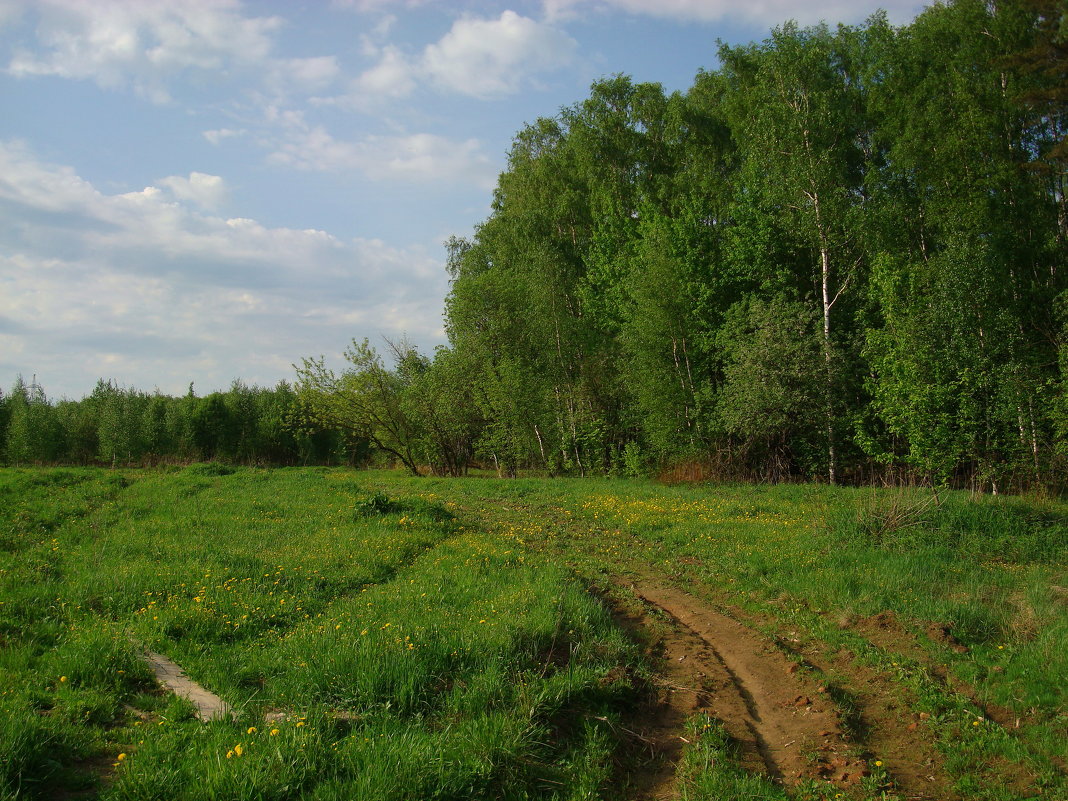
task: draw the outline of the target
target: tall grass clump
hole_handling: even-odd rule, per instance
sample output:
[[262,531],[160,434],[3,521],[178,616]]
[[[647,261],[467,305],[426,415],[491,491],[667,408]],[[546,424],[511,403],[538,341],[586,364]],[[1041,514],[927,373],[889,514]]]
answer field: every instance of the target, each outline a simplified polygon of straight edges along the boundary
[[940,495],[917,490],[865,492],[853,503],[840,504],[831,509],[828,522],[837,535],[847,542],[893,550],[947,549],[969,560],[995,560],[1011,563],[1063,563],[1068,553],[1068,512],[1058,504],[997,496],[978,496],[960,492],[951,492]]

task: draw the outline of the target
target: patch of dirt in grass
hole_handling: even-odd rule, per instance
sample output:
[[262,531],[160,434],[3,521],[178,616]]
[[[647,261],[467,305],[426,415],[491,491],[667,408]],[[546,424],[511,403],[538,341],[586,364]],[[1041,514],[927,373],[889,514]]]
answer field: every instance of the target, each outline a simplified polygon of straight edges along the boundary
[[[658,638],[651,646],[651,656],[666,667],[654,680],[656,692],[646,697],[639,706],[629,711],[623,741],[629,748],[625,758],[626,769],[623,779],[628,796],[641,801],[675,798],[675,766],[681,756],[685,742],[683,735],[687,718],[704,708],[705,690],[698,686],[703,678],[698,671],[689,671],[696,663],[691,661],[685,672],[676,666],[685,661],[683,657],[692,652],[693,642],[686,648],[676,636]],[[657,626],[648,614],[625,609],[618,604],[612,604],[613,615],[618,625],[641,638]]]
[[933,732],[925,723],[927,716],[911,712],[907,700],[901,697],[902,689],[880,673],[857,663],[851,656],[841,652],[827,654],[816,648],[804,651],[801,655],[806,665],[828,677],[829,690],[846,712],[847,722],[855,741],[871,762],[880,761],[897,789],[908,799],[955,799],[949,780],[942,769],[943,756],[938,752]]
[[[629,614],[619,622],[630,628],[657,628],[656,654],[660,663],[658,702],[635,715],[636,736],[648,749],[648,758],[631,778],[636,799],[665,799],[677,797],[675,766],[685,744],[683,723],[693,715],[703,711],[720,721],[739,746],[744,767],[790,785],[803,778],[821,779],[845,786],[855,785],[870,772],[866,762],[855,756],[828,691],[760,635],[735,620],[710,609],[695,598],[679,590],[645,580],[627,587],[650,611]],[[657,626],[652,619],[653,614],[663,614],[666,625]]]
[[[704,585],[726,615],[633,562],[629,562],[630,576],[621,578],[621,564],[602,571],[602,577],[626,587],[647,604],[643,612],[612,604],[618,623],[635,633],[655,633],[659,696],[630,717],[631,739],[641,758],[630,761],[628,796],[645,801],[679,798],[674,768],[686,744],[685,720],[702,711],[718,719],[741,747],[743,766],[787,783],[806,777],[831,781],[844,788],[857,783],[877,760],[892,782],[888,798],[957,800],[932,728],[909,708],[908,690],[891,677],[861,664],[854,655],[802,634],[777,643],[789,656],[754,631],[756,626],[781,629],[780,619],[736,608],[730,597]],[[920,623],[918,635],[890,610],[861,620],[849,616],[838,623],[887,653],[905,656],[922,664],[933,677],[970,699],[987,718],[1011,729],[1021,726],[1015,713],[978,700],[976,690],[953,676],[945,663],[923,643],[923,636],[954,653],[967,652],[946,625]],[[578,543],[588,541],[592,526],[559,515],[552,520],[564,531],[579,531]],[[679,567],[700,567],[700,559],[678,559]],[[513,511],[529,513],[522,504]]]
[[[1008,729],[1018,729],[1022,722],[1029,720],[1027,716],[980,698],[975,688],[955,676],[945,663],[938,662],[921,643],[917,636],[907,629],[892,611],[884,611],[848,626],[884,651],[901,654],[923,665],[929,673],[955,692],[967,698],[987,718]],[[921,624],[924,635],[932,641],[957,654],[967,654],[969,649],[954,638],[950,627],[936,622]]]

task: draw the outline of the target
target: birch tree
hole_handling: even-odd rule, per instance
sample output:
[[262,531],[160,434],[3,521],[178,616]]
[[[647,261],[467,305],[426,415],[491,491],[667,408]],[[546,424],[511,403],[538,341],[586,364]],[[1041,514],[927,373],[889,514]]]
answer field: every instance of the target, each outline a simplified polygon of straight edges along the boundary
[[836,323],[833,310],[852,283],[858,265],[852,234],[851,217],[860,200],[863,124],[861,96],[845,44],[847,28],[834,35],[825,26],[803,29],[789,23],[775,31],[762,45],[720,49],[720,57],[729,89],[726,100],[732,113],[732,130],[746,160],[744,179],[748,188],[780,207],[806,239],[814,257],[810,274],[821,314],[824,381],[822,402],[826,443],[828,481],[836,482],[838,469],[836,416]]

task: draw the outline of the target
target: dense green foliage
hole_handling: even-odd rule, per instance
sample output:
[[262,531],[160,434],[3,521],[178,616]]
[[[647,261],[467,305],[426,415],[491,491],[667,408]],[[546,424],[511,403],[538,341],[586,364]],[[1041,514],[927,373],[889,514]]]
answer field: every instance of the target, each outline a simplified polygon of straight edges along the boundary
[[[1055,481],[1068,443],[1065,404],[1066,242],[1063,67],[1065,20],[1062,3],[958,1],[929,8],[908,27],[894,28],[878,15],[860,27],[780,27],[764,43],[719,49],[719,68],[700,73],[688,92],[672,94],[621,76],[598,81],[587,99],[519,132],[496,190],[492,213],[469,239],[450,242],[449,347],[424,369],[446,405],[466,410],[443,424],[470,447],[459,449],[512,474],[520,466],[581,473],[628,471],[689,460],[713,462],[734,476],[906,477],[992,489]],[[443,464],[442,441],[418,431],[424,461]],[[444,377],[459,364],[463,383]]]
[[241,386],[200,399],[152,396],[103,383],[85,401],[52,404],[20,382],[0,403],[0,431],[8,464],[212,459],[263,463],[354,462],[376,452],[416,473],[459,475],[476,463],[510,476],[531,468],[550,474],[635,474],[690,463],[732,478],[926,482],[985,490],[1062,485],[1068,458],[1068,246],[1066,58],[1068,26],[1063,0],[955,0],[926,9],[910,26],[894,28],[879,14],[860,27],[780,27],[764,43],[718,48],[718,68],[700,72],[689,90],[667,95],[660,86],[617,76],[596,82],[588,98],[517,133],[489,215],[469,238],[448,241],[447,345],[428,359],[406,342],[389,343],[392,366],[366,341],[353,343],[340,375],[313,358],[302,362],[295,386],[257,391]]
[[197,397],[191,388],[186,396],[176,397],[120,387],[113,382],[99,381],[93,392],[81,400],[50,401],[36,381],[27,386],[20,376],[8,395],[0,394],[0,462],[12,465],[71,464],[135,465],[213,460],[246,464],[363,464],[370,454],[366,438],[347,430],[319,425],[310,420],[293,388],[283,381],[273,389],[250,387],[236,380],[228,391]]

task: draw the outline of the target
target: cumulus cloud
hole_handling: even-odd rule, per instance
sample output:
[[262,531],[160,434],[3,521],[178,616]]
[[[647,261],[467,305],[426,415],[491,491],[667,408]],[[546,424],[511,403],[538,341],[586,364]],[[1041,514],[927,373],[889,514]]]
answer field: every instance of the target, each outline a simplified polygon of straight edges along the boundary
[[336,58],[332,56],[323,56],[319,57],[276,59],[270,62],[267,85],[278,93],[284,94],[290,91],[315,92],[324,90],[340,75],[341,69]]
[[409,95],[416,86],[419,70],[397,47],[387,46],[382,51],[378,64],[362,73],[355,82],[360,96],[370,95],[374,97],[399,98]]
[[188,177],[172,176],[159,180],[160,185],[170,190],[174,197],[181,201],[189,201],[205,209],[212,210],[216,209],[223,203],[227,196],[227,189],[222,177],[193,171]]
[[577,48],[577,43],[561,31],[510,11],[504,11],[498,20],[488,20],[468,18],[458,20],[440,41],[427,47],[423,56],[423,68],[433,81],[453,91],[481,97],[499,96],[516,92],[529,74],[556,69],[570,63]]
[[[732,20],[771,27],[794,19],[801,24],[813,24],[821,21],[854,23],[861,21],[871,12],[849,0],[829,0],[800,4],[793,0],[751,0],[741,3],[724,0],[542,0],[547,20],[559,20],[573,16],[582,9],[617,11],[663,18],[709,22]],[[912,0],[887,0],[879,4],[896,24],[908,22],[929,3]]]
[[321,92],[341,74],[335,56],[280,58],[273,56],[276,35],[285,22],[280,16],[245,16],[238,0],[171,0],[165,3],[138,0],[40,0],[32,6],[36,21],[36,48],[17,48],[7,64],[7,72],[17,77],[48,76],[93,81],[105,89],[131,88],[153,102],[169,102],[170,87],[182,72],[211,72],[216,80],[240,72],[254,74],[272,94]]
[[305,355],[340,350],[351,337],[407,334],[427,348],[441,341],[441,303],[447,284],[441,264],[418,248],[397,248],[375,239],[343,240],[324,231],[269,227],[249,218],[213,216],[194,207],[226,185],[220,178],[197,173],[164,179],[160,186],[119,194],[104,194],[68,167],[41,162],[21,144],[0,141],[0,335],[3,339],[0,373],[37,373],[51,394],[82,395],[101,375],[178,392],[192,379],[202,387],[225,386],[234,376],[265,384],[293,375],[287,366]]
[[415,8],[426,4],[429,0],[332,0],[332,4],[338,7],[349,8],[365,13],[381,12],[386,9],[399,7],[406,8]]
[[[486,99],[514,94],[539,74],[559,69],[573,63],[577,49],[576,41],[558,28],[506,10],[497,18],[479,18],[467,16],[458,19],[440,40],[430,44],[419,55],[408,55],[392,45],[377,50],[378,63],[357,78],[352,100],[356,102],[368,98],[391,98],[407,96],[421,82],[451,92]],[[365,43],[365,48],[375,53],[375,48]]]
[[283,23],[279,17],[243,17],[237,0],[173,0],[164,4],[135,0],[104,0],[90,3],[79,0],[41,0],[36,4],[38,51],[17,50],[8,64],[8,72],[17,76],[45,75],[92,80],[104,88],[131,87],[155,101],[167,101],[166,78],[187,69],[220,71],[236,64],[256,64],[267,59],[272,47],[272,34]]
[[358,170],[375,180],[399,179],[413,182],[446,181],[470,183],[485,189],[492,188],[496,178],[497,168],[483,152],[481,143],[476,139],[456,141],[430,133],[392,136],[371,135],[356,141],[338,140],[321,127],[291,130],[287,140],[271,154],[268,161],[301,169],[321,171],[344,169]]

